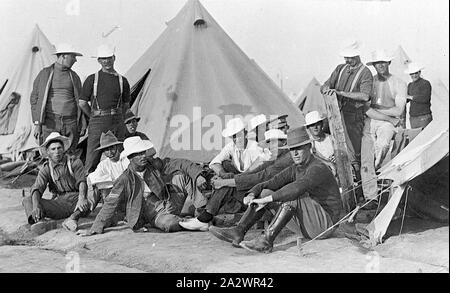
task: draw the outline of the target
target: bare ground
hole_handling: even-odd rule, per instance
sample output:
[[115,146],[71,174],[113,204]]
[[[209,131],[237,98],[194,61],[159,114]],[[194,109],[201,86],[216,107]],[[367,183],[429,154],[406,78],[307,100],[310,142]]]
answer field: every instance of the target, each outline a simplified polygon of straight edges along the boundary
[[[449,272],[449,237],[448,226],[419,222],[411,219],[409,225],[407,220],[400,236],[392,236],[373,250],[366,250],[355,241],[345,238],[334,238],[306,243],[300,254],[296,244],[296,236],[288,230],[283,231],[275,244],[274,252],[270,254],[257,254],[233,247],[228,243],[219,240],[207,232],[194,232],[160,233],[156,231],[145,233],[135,233],[123,226],[107,229],[105,234],[83,238],[59,228],[36,237],[30,234],[21,203],[22,193],[20,189],[9,189],[1,188],[0,193],[0,272],[63,272],[73,270],[74,255],[79,256],[79,272],[177,272],[181,273],[220,272],[408,272]],[[80,222],[80,228],[88,228],[95,217],[91,216]],[[245,238],[250,239],[259,234],[261,230],[251,230]],[[390,232],[393,235],[398,235],[398,228],[394,224]]]

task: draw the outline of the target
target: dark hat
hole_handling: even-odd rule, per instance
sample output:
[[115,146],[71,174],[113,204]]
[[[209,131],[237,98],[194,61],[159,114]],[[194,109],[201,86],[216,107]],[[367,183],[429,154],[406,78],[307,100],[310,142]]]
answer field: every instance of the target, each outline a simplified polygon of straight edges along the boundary
[[288,131],[287,135],[288,145],[289,148],[293,148],[308,144],[312,142],[312,141],[307,131],[305,126],[302,126]]
[[115,145],[122,144],[122,142],[118,141],[118,140],[113,133],[109,130],[107,133],[103,133],[103,131],[100,138],[100,147],[99,147],[95,150],[101,150],[109,147]]
[[129,121],[133,119],[135,119],[139,122],[140,121],[140,117],[136,116],[130,109],[128,109],[125,114],[124,121],[125,124]]

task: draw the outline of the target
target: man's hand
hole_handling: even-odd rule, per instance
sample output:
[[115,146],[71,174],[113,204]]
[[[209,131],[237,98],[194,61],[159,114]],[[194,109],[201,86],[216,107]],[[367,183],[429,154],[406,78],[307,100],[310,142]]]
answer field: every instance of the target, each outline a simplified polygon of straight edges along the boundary
[[76,236],[77,235],[84,237],[91,236],[95,234],[96,234],[96,233],[88,229],[83,229],[85,230],[79,230],[76,232]]
[[329,86],[324,84],[324,86],[323,84],[320,88],[321,93],[324,94],[330,89]]
[[89,203],[87,199],[83,197],[84,198],[79,198],[76,206],[74,210],[75,212],[77,209],[80,210],[82,212],[88,211],[90,207]]
[[39,141],[40,135],[41,137],[42,130],[42,126],[40,125],[35,125],[34,131],[34,135],[33,133],[35,139]]
[[86,133],[86,128],[82,128],[80,131],[79,136],[80,138],[84,136]]
[[201,175],[199,175],[196,180],[196,184],[199,189],[201,190],[205,190],[207,186],[207,180]]
[[35,222],[37,222],[44,218],[44,214],[42,208],[43,207],[39,204],[37,204],[33,209],[31,215]]
[[331,96],[332,95],[335,93],[338,94],[338,93],[339,92],[334,89],[331,89],[327,90],[324,94]]
[[244,205],[249,205],[251,201],[255,198],[255,195],[252,193],[249,194],[245,197],[244,197],[243,201]]
[[212,186],[213,184],[214,189],[219,189],[226,186],[225,184],[225,180],[224,180],[220,178],[214,178],[211,180]]
[[264,205],[270,202],[272,202],[272,196],[266,196],[268,197],[260,198],[255,198],[250,201],[250,204]]

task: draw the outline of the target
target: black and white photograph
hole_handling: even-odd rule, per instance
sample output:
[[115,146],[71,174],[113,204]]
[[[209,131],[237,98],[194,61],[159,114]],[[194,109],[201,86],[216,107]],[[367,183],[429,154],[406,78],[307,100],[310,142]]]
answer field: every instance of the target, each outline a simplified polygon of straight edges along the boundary
[[280,278],[289,273],[449,273],[449,1],[441,0],[0,0],[0,273],[164,273],[164,288],[206,290],[229,288],[284,288],[288,283]]

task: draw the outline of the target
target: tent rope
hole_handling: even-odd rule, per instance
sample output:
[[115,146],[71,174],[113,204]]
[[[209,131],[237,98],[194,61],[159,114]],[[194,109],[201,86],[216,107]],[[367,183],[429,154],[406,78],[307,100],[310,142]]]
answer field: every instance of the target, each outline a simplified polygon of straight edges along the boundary
[[357,206],[354,210],[350,211],[348,214],[343,217],[336,223],[318,235],[310,240],[310,241],[302,243],[300,247],[301,248],[303,248],[303,246],[316,240],[328,232],[333,229],[337,226],[344,222],[347,218],[348,217],[354,213],[356,209],[361,209],[367,205],[371,202],[376,199],[384,192],[392,188],[389,186],[382,190],[372,199],[371,199],[365,203],[361,206]]
[[403,212],[401,225],[399,233],[399,237],[401,235],[403,227],[405,215],[406,213],[407,203],[408,199],[409,191],[412,189],[410,185],[408,185],[406,189],[405,202]]

